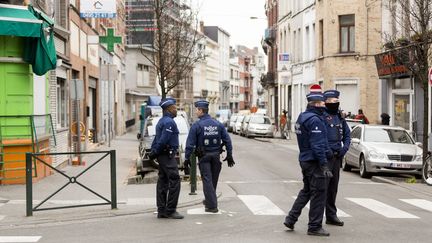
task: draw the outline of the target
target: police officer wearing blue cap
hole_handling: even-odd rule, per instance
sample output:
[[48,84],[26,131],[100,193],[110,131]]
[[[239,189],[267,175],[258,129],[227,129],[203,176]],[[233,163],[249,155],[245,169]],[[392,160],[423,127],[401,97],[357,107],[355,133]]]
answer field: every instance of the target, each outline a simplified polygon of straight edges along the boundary
[[300,215],[302,210],[310,199],[310,205],[308,229],[308,235],[323,236],[328,236],[330,235],[322,226],[323,215],[325,206],[326,194],[327,180],[333,176],[327,165],[328,163],[327,158],[330,152],[327,140],[327,135],[326,124],[323,118],[325,111],[324,95],[320,92],[311,92],[307,97],[308,105],[306,111],[300,114],[295,125],[295,130],[297,137],[298,144],[300,152],[299,157],[300,164],[302,171],[304,187],[299,193],[289,213],[285,219],[284,225],[292,230]]
[[221,167],[220,155],[223,145],[225,145],[227,152],[227,156],[224,161],[227,161],[229,167],[233,167],[235,163],[232,156],[232,145],[231,140],[223,124],[211,117],[208,113],[208,108],[209,104],[206,100],[201,100],[196,102],[195,101],[196,113],[199,118],[199,120],[193,124],[187,138],[185,155],[186,159],[185,164],[188,165],[190,164],[189,158],[195,151],[195,155],[199,158],[199,167],[203,184],[203,189],[205,198],[204,203],[206,212],[217,213],[218,209],[216,190]]
[[328,90],[323,93],[326,99],[325,103],[328,113],[325,117],[327,128],[327,137],[333,156],[328,162],[329,169],[332,171],[333,176],[329,181],[327,192],[326,213],[326,224],[341,226],[345,223],[337,217],[337,209],[335,204],[337,195],[340,171],[342,160],[349,148],[350,144],[350,130],[348,125],[344,118],[343,119],[339,107],[339,98],[340,92],[336,90]]
[[177,116],[177,110],[174,99],[166,99],[159,102],[163,110],[163,116],[156,125],[156,134],[151,147],[151,151],[149,155],[150,159],[157,159],[159,163],[159,168],[157,186],[157,193],[156,197],[158,210],[158,218],[182,219],[184,217],[176,211],[180,190],[180,179],[177,162],[175,158],[179,145],[179,131],[173,118]]

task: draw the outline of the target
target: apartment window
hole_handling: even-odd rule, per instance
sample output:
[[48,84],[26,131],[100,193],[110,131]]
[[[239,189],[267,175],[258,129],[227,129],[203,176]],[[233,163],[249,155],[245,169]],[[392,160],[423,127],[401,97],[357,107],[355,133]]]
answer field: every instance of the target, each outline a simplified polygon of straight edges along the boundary
[[320,56],[324,56],[324,29],[323,20],[320,20],[319,23],[319,54]]
[[302,54],[303,50],[303,40],[302,33],[301,29],[298,29],[298,46],[297,44],[299,54],[298,55],[298,60],[301,61],[303,60],[303,52]]
[[354,52],[355,50],[355,15],[341,15],[343,16],[339,16],[340,32],[340,52]]
[[66,88],[66,80],[61,78],[57,78],[57,128],[64,128],[68,126],[67,111],[67,100],[66,93],[67,95]]
[[296,63],[297,59],[297,38],[296,31],[294,31],[293,34],[293,39],[292,44],[293,42],[293,49],[292,47],[293,53],[293,59]]
[[310,50],[310,35],[309,26],[307,26],[305,30],[305,60],[309,60]]
[[234,75],[233,74],[233,69],[231,69],[230,72],[230,77],[232,80]]
[[141,64],[137,64],[137,86],[148,86],[150,85],[149,80],[150,76],[149,78],[149,66]]

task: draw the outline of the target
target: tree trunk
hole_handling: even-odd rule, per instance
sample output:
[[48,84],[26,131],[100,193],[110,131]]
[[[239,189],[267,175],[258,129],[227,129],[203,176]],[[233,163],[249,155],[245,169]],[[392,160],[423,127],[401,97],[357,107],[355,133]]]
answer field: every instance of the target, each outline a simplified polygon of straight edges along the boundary
[[424,103],[423,126],[423,163],[425,163],[427,155],[428,149],[428,131],[429,123],[428,125],[429,111],[429,105],[428,80],[424,81],[423,82],[423,88],[424,100],[423,98]]

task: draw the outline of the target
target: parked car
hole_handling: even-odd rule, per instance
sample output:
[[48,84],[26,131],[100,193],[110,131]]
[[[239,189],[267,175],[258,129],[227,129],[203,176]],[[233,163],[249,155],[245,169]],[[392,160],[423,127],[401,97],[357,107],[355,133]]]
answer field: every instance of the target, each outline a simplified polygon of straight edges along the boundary
[[246,116],[240,115],[239,115],[236,120],[234,129],[233,133],[238,134],[240,134],[242,123],[245,117]]
[[216,119],[220,122],[226,127],[228,127],[228,124],[230,120],[231,114],[231,110],[227,109],[221,109],[223,110],[218,110],[216,113]]
[[[151,116],[147,118],[145,122],[143,131],[144,135],[140,137],[139,152],[140,159],[137,160],[137,174],[142,174],[146,172],[151,170],[158,169],[159,165],[158,160],[151,160],[147,157],[151,150],[151,145],[154,139],[156,132],[156,126],[159,121],[163,116]],[[189,129],[189,125],[186,113],[183,111],[178,111],[177,116],[173,119],[176,123],[179,130],[179,144],[180,142],[179,150],[176,156],[179,168],[183,168],[185,157],[185,152],[186,140],[188,135]]]
[[245,136],[245,134],[247,127],[249,123],[249,121],[252,115],[247,115],[243,120],[240,130],[240,134],[241,136]]
[[356,126],[360,124],[363,124],[362,120],[347,118],[345,119],[351,131],[352,131],[352,129]]
[[233,132],[234,130],[235,125],[237,117],[238,117],[238,114],[236,113],[232,115],[229,121],[228,128],[227,127],[228,132]]
[[245,132],[245,136],[248,137],[258,137],[256,136],[263,137],[268,137],[273,138],[274,130],[275,128],[271,121],[269,117],[265,116],[261,116],[259,115],[257,116],[251,116],[249,123]]
[[403,128],[399,127],[368,125],[362,124],[356,126],[351,133],[351,144],[347,153],[342,163],[342,167],[344,171],[349,171],[353,167],[359,168],[361,177],[366,178],[370,177],[371,173],[383,172],[390,173],[399,173],[421,175],[422,161],[422,150],[419,145],[421,143],[416,143],[409,133]]

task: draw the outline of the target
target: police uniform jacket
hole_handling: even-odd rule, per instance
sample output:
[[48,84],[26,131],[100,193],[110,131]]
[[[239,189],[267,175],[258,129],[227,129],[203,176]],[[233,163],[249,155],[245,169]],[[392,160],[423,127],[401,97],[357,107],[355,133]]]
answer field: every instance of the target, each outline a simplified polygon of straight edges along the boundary
[[301,113],[298,118],[295,126],[299,149],[300,150],[299,159],[300,162],[318,161],[321,166],[326,165],[327,163],[327,157],[331,157],[331,151],[328,144],[327,137],[327,131],[323,117],[323,113],[320,109],[313,107],[308,107],[305,112]]
[[156,129],[156,134],[152,144],[151,149],[153,151],[158,155],[172,151],[177,151],[179,144],[179,131],[176,124],[174,120],[174,116],[168,112],[164,112],[164,114],[157,124]]
[[228,155],[232,155],[232,145],[231,140],[223,124],[216,120],[211,118],[211,115],[206,114],[201,116],[198,121],[193,124],[188,135],[186,146],[185,156],[188,160],[193,152],[195,148],[200,147],[207,153],[220,152],[222,143],[225,144]]
[[337,155],[341,157],[345,155],[349,148],[350,144],[350,130],[348,125],[346,121],[341,116],[339,111],[335,114],[331,113],[326,114],[325,117],[327,125],[328,142],[331,149]]

